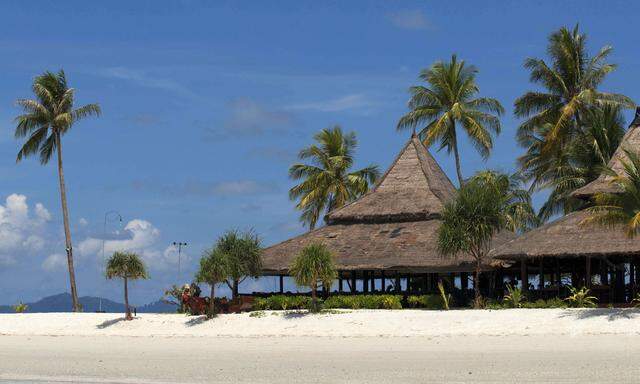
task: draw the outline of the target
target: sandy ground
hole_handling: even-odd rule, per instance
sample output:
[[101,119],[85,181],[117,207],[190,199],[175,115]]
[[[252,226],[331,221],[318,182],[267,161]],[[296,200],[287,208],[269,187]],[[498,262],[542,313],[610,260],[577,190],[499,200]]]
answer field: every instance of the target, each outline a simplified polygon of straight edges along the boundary
[[633,310],[511,310],[507,311],[358,311],[328,315],[269,314],[259,318],[242,315],[225,315],[208,322],[176,315],[145,315],[132,322],[119,321],[120,317],[112,314],[48,314],[0,315],[0,382],[38,383],[45,382],[130,383],[198,383],[209,382],[232,383],[414,383],[437,382],[466,383],[587,383],[640,382],[640,312]]
[[314,336],[323,337],[411,337],[418,336],[439,337],[443,336],[572,335],[611,334],[640,335],[640,309],[515,309],[511,310],[487,311],[464,310],[444,311],[399,310],[362,310],[313,315],[299,312],[263,312],[261,317],[252,316],[248,313],[222,315],[206,322],[204,318],[172,314],[143,314],[131,322],[123,321],[122,315],[88,313],[80,314],[60,313],[38,314],[0,314],[0,335],[111,336],[156,336],[233,337]]

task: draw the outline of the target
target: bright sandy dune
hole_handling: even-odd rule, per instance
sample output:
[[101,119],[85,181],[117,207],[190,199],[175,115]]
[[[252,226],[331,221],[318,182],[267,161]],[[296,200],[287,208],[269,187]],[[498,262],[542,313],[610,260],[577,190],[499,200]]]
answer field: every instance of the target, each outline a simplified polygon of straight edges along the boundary
[[39,314],[0,314],[0,335],[111,336],[176,336],[241,337],[302,336],[337,337],[360,337],[379,336],[394,337],[427,336],[431,337],[448,336],[559,335],[590,335],[605,334],[640,335],[640,309],[513,309],[492,311],[459,310],[445,311],[400,310],[361,310],[312,315],[299,312],[264,312],[262,317],[252,317],[249,313],[221,315],[205,322],[203,317],[192,317],[174,314],[142,314],[132,321],[123,321],[120,314],[79,314],[61,313]]

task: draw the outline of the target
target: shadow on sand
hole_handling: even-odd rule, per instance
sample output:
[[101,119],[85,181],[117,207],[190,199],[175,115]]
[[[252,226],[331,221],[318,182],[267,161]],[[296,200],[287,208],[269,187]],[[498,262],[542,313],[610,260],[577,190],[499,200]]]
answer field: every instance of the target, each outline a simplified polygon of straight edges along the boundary
[[185,325],[190,327],[199,325],[204,323],[208,320],[207,316],[203,315],[195,317],[194,317],[188,320],[185,324]]
[[107,320],[96,326],[99,329],[104,329],[109,327],[118,323],[126,320],[125,317],[121,317],[115,319]]
[[592,308],[594,309],[564,310],[558,317],[571,317],[579,320],[582,319],[587,319],[599,317],[606,317],[608,321],[614,321],[620,319],[632,319],[640,316],[640,309],[634,308]]

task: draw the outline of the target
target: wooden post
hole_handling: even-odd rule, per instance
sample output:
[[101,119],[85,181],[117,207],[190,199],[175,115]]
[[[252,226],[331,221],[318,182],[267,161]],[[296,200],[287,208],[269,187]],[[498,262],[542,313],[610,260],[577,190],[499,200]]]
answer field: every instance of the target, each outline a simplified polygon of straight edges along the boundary
[[423,294],[426,294],[429,290],[430,287],[429,282],[429,274],[425,274],[427,273],[423,274]]
[[367,271],[363,271],[363,291],[364,293],[368,293],[369,291],[368,278],[369,272]]
[[520,270],[522,286],[522,291],[524,292],[528,291],[528,277],[526,260],[525,258],[521,258],[520,266]]
[[279,275],[279,293],[284,293],[284,277],[283,275]]
[[395,289],[396,293],[400,293],[401,291],[401,278],[397,271],[396,270],[395,283]]
[[585,266],[585,287],[590,288],[591,286],[591,258],[587,255],[585,258],[586,265]]
[[340,271],[338,271],[338,292],[341,293],[343,292],[343,283],[342,272]]
[[468,289],[468,273],[466,272],[461,272],[460,274],[461,284],[461,288],[464,292],[465,291]]
[[385,271],[381,270],[381,290],[384,294],[386,291]]
[[356,273],[358,273],[354,270],[352,270],[351,273],[351,293],[357,293],[357,277]]
[[608,266],[605,259],[600,259],[600,268],[601,284],[604,285],[609,285],[609,277]]
[[544,288],[545,279],[544,276],[544,264],[543,259],[541,256],[539,263],[539,289],[541,292]]
[[561,272],[559,259],[557,257],[555,258],[556,264],[556,282],[558,293],[559,296],[560,292],[562,281],[562,276]]
[[375,293],[376,289],[375,288],[375,273],[376,272],[372,271],[370,273],[370,282],[371,286],[370,291],[373,293]]
[[614,294],[616,303],[621,303],[625,302],[624,287],[625,286],[624,281],[624,269],[623,265],[617,264],[615,270],[615,290]]

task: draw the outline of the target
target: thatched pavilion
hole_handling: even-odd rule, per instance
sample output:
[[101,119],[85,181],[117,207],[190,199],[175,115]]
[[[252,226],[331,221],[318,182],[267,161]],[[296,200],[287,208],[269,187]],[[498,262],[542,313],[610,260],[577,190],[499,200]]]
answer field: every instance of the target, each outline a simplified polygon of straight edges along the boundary
[[[264,275],[280,276],[280,291],[283,290],[283,276],[287,275],[290,263],[306,245],[316,242],[323,243],[333,252],[339,272],[338,291],[365,292],[396,291],[430,292],[435,290],[437,279],[442,278],[451,284],[459,278],[459,288],[467,290],[469,273],[474,270],[474,260],[468,255],[446,257],[437,252],[437,231],[441,222],[439,218],[445,203],[454,196],[456,189],[420,140],[414,135],[406,144],[379,182],[370,192],[353,202],[331,212],[324,218],[327,225],[265,249],[263,256]],[[510,236],[506,234],[501,236],[505,240]]]
[[[514,262],[520,266],[520,279],[525,282],[524,287],[529,287],[530,274],[534,275],[536,293],[543,297],[562,294],[562,285],[569,283],[574,286],[587,286],[603,302],[626,302],[637,293],[640,280],[640,239],[628,239],[621,228],[606,228],[596,225],[582,225],[583,220],[588,217],[587,211],[578,211],[566,215],[550,223],[526,233],[519,237],[496,248],[492,253],[495,258]],[[624,149],[636,151],[640,150],[640,108],[608,166],[619,174],[623,172]],[[618,191],[617,186],[611,183],[611,176],[601,175],[598,179],[575,191],[574,196],[587,200],[599,192],[614,193]]]

